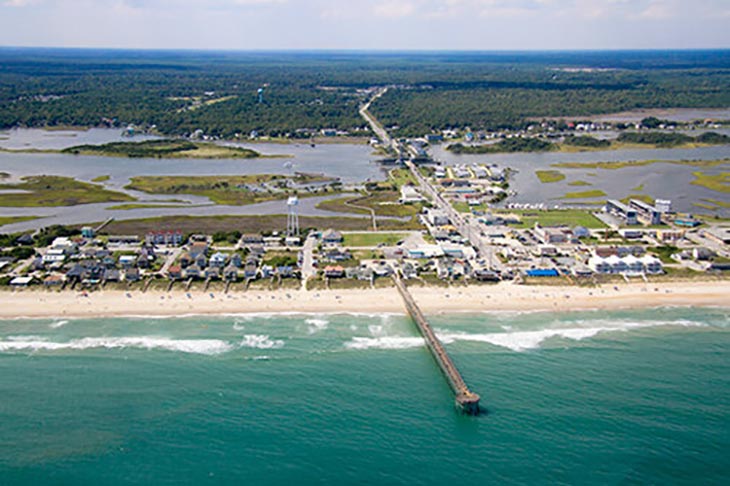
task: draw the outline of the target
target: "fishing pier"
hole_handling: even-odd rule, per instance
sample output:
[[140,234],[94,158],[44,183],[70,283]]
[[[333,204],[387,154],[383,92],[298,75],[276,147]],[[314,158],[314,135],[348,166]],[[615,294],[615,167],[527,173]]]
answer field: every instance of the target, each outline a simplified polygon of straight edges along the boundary
[[460,411],[469,415],[478,415],[480,411],[480,396],[470,390],[453,362],[443,346],[405,285],[398,276],[394,275],[393,279],[398,290],[404,301],[407,310],[424,339],[429,350],[445,377],[455,396],[455,404]]

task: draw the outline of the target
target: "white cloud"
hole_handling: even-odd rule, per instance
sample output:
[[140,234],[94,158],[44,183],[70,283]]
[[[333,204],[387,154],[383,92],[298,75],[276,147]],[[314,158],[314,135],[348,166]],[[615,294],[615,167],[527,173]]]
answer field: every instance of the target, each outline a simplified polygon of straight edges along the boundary
[[24,7],[33,3],[34,3],[34,0],[7,0],[1,5],[9,7]]
[[416,10],[414,3],[408,1],[390,0],[375,5],[373,11],[376,16],[387,18],[400,18],[412,15]]

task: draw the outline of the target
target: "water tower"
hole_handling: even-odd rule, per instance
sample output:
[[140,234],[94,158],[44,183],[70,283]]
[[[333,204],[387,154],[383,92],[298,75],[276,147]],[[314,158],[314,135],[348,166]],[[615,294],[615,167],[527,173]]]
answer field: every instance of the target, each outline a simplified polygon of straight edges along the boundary
[[299,230],[298,207],[299,201],[297,196],[290,196],[287,201],[288,212],[287,229],[287,236],[292,237],[299,237]]
[[258,102],[260,103],[264,103],[264,88],[262,87],[258,89]]

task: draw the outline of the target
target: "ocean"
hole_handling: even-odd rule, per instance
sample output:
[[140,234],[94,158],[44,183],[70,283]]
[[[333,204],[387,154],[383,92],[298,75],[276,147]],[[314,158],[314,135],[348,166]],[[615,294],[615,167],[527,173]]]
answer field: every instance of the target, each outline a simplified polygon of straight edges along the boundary
[[207,317],[0,321],[0,483],[4,485],[74,484],[244,484],[259,485],[360,484],[663,484],[727,484],[730,469],[730,309],[663,309],[612,312],[455,314],[431,317],[432,323],[470,387],[481,395],[486,413],[476,418],[457,414],[449,388],[408,318],[400,315],[247,315]]

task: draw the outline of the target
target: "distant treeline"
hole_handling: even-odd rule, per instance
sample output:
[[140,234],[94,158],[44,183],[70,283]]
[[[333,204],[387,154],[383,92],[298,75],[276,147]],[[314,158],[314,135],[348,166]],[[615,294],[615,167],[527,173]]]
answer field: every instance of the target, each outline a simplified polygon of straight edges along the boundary
[[544,152],[557,149],[555,145],[549,142],[534,138],[512,138],[503,140],[493,144],[471,145],[464,145],[460,143],[456,143],[448,146],[446,149],[456,154],[476,154],[499,153],[526,152]]
[[[619,142],[652,145],[659,147],[671,147],[691,143],[698,143],[714,145],[730,144],[730,136],[713,132],[707,132],[695,137],[679,133],[651,132],[624,132],[615,140]],[[457,154],[479,154],[525,152],[545,152],[559,149],[558,144],[536,138],[511,138],[502,140],[496,143],[487,144],[467,145],[456,143],[447,146],[447,150]],[[583,136],[571,136],[565,137],[563,144],[576,147],[595,148],[610,148],[613,144],[612,140],[599,139],[587,135]]]
[[[187,135],[199,129],[209,136],[230,137],[255,131],[262,135],[310,136],[299,130],[331,128],[353,131],[366,126],[357,111],[365,96],[357,90],[371,86],[398,85],[375,103],[371,110],[387,126],[398,126],[395,135],[420,135],[448,127],[479,129],[524,128],[534,117],[579,116],[642,108],[697,107],[730,107],[730,58],[725,51],[500,54],[494,53],[403,54],[311,53],[214,53],[19,49],[0,49],[0,128],[19,126],[152,126],[165,135]],[[569,67],[601,67],[615,70],[565,70]],[[261,103],[256,91],[264,89]]]
[[698,143],[715,145],[720,144],[726,144],[730,143],[730,138],[726,135],[713,132],[707,132],[695,137],[680,133],[650,132],[625,132],[620,134],[617,140],[620,142],[655,145],[661,147],[668,147],[681,145],[694,142]]

